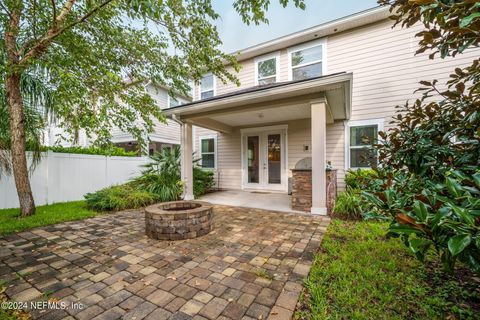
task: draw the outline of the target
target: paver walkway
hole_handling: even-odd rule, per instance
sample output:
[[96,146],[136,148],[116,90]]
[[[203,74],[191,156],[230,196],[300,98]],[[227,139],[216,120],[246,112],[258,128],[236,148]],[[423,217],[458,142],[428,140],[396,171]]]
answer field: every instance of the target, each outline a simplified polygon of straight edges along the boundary
[[328,218],[223,206],[215,206],[214,230],[209,235],[195,239],[175,242],[151,240],[144,235],[144,217],[141,211],[122,212],[76,222],[58,224],[0,238],[0,278],[7,283],[6,296],[20,302],[46,300],[57,303],[57,310],[32,310],[33,319],[156,319],[290,319],[302,288],[302,279],[308,276],[314,253],[318,248],[329,221]]

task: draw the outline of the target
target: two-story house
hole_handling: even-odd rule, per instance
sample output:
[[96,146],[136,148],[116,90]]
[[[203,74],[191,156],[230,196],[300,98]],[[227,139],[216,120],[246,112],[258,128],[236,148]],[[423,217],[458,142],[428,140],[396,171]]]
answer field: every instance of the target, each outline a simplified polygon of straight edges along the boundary
[[312,157],[312,196],[311,213],[326,214],[326,166],[328,161],[336,171],[339,189],[344,188],[344,176],[347,169],[368,167],[376,161],[375,156],[367,161],[367,146],[375,141],[379,131],[388,129],[390,120],[395,112],[395,106],[417,97],[414,93],[420,81],[437,79],[443,84],[454,68],[469,65],[479,52],[473,49],[453,58],[429,60],[428,53],[415,55],[419,40],[414,36],[424,27],[419,25],[406,29],[394,27],[386,7],[368,10],[241,50],[237,56],[242,68],[237,75],[241,83],[240,88],[230,83],[224,84],[209,73],[196,87],[193,102],[165,110],[170,117],[182,123],[183,177],[187,187],[185,198],[192,198],[191,152],[195,149],[202,158],[202,166],[216,170],[218,188],[253,191],[287,193],[291,171],[299,160]]
[[[148,153],[151,155],[156,151],[160,151],[163,147],[171,147],[176,145],[180,145],[180,125],[175,121],[167,118],[166,123],[161,123],[154,118],[154,131],[148,135],[149,141]],[[192,97],[180,96],[172,97],[169,93],[168,88],[157,85],[151,82],[147,82],[144,86],[146,91],[154,100],[160,109],[164,110],[173,107],[190,102]],[[44,139],[44,144],[47,146],[59,145],[64,146],[72,146],[71,140],[62,128],[52,122],[45,130]],[[118,128],[112,129],[112,140],[113,144],[128,151],[139,151],[139,145],[135,138],[129,132],[124,132]],[[77,140],[75,144],[77,146],[88,147],[91,143],[83,130],[78,133]]]

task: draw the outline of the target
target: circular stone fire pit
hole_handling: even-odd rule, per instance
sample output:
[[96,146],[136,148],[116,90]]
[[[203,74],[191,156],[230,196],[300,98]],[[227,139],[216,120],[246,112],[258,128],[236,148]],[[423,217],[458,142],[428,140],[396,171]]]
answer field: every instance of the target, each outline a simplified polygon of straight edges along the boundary
[[212,205],[206,202],[196,201],[175,201],[157,204],[150,206],[145,209],[145,215],[146,233],[148,237],[160,240],[178,240],[195,238],[209,233],[212,228],[212,222],[213,216]]

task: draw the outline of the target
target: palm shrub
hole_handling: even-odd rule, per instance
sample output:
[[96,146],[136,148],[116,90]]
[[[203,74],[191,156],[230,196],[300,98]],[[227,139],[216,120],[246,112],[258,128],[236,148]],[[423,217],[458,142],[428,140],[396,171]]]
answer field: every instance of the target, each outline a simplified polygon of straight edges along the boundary
[[[171,201],[178,200],[181,196],[183,192],[184,186],[181,181],[180,150],[179,146],[171,149],[166,148],[150,157],[150,162],[145,165],[141,176],[132,181],[139,189],[144,190],[157,195],[160,201]],[[214,184],[213,176],[213,172],[208,170],[203,169],[197,165],[199,159],[194,160],[193,175],[193,186],[194,196],[198,197],[204,194],[210,190]]]
[[[422,260],[432,247],[438,255],[445,269],[453,272],[456,261],[461,261],[475,272],[480,274],[480,60],[476,59],[470,67],[456,68],[446,85],[446,89],[441,89],[437,81],[421,81],[423,96],[412,103],[399,106],[393,122],[394,127],[385,133],[379,133],[384,140],[376,146],[380,163],[375,184],[380,185],[381,189],[369,190],[362,193],[363,205],[368,208],[367,217],[378,217],[391,220],[388,235],[401,238],[407,247]],[[407,27],[421,21],[427,29],[417,35],[421,37],[419,53],[433,48],[432,59],[438,51],[444,57],[461,53],[470,46],[479,44],[480,25],[477,2],[472,1],[396,1],[381,0],[391,5],[393,10],[402,13],[393,18]]]
[[149,163],[145,164],[141,175],[133,180],[132,183],[136,188],[156,195],[161,202],[178,200],[181,196],[183,191],[183,185],[181,181],[180,166],[180,150],[177,146],[173,148],[165,148],[160,152],[158,152],[151,156]]

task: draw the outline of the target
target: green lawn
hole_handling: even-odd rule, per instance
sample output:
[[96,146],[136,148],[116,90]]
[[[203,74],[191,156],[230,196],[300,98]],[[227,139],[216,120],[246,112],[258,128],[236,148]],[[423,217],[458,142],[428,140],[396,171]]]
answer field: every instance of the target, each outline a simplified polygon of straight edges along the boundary
[[[418,261],[408,252],[399,239],[388,239],[384,237],[386,225],[381,223],[333,220],[323,240],[321,248],[316,256],[314,265],[306,284],[307,291],[303,296],[303,306],[296,313],[296,319],[469,319],[480,318],[480,287],[465,279],[457,279],[442,272],[431,263],[424,264]],[[465,277],[466,272],[458,272],[459,277]]]
[[100,213],[85,208],[85,201],[76,201],[74,202],[58,203],[50,205],[41,206],[37,207],[35,215],[19,219],[20,209],[4,209],[0,210],[0,234],[7,234],[21,231],[41,226],[44,226],[58,223],[66,221],[78,220],[96,216]]

